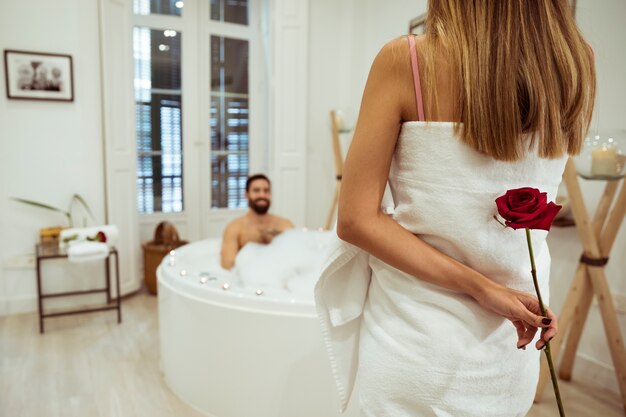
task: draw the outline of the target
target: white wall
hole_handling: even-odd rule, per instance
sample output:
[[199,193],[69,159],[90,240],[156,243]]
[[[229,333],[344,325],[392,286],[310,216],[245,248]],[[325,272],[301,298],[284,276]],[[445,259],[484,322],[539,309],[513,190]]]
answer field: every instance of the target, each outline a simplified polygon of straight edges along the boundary
[[[84,197],[99,221],[104,222],[104,194],[101,125],[97,0],[63,0],[53,1],[22,0],[13,2],[0,2],[0,49],[11,49],[69,54],[73,56],[75,101],[70,103],[16,100],[7,100],[4,85],[4,64],[0,70],[3,90],[0,94],[0,261],[0,314],[35,310],[35,273],[33,268],[15,269],[9,265],[16,255],[33,253],[40,228],[56,224],[65,225],[64,216],[16,203],[8,199],[13,196],[36,200],[60,207],[67,207],[73,194],[78,193]],[[74,271],[80,285],[90,285],[83,275],[99,275],[102,268],[78,268]],[[59,273],[51,270],[46,272],[52,287]]]
[[[353,15],[355,21],[352,34],[354,47],[351,60],[352,64],[351,72],[352,86],[351,105],[356,113],[360,104],[362,94],[370,67],[376,55],[384,44],[399,36],[407,34],[410,20],[426,12],[427,6],[427,0],[396,0],[386,3],[383,8],[381,1],[371,0],[355,1]],[[409,58],[407,49],[407,60]]]
[[306,226],[317,228],[324,225],[333,194],[335,181],[335,169],[332,153],[330,119],[329,112],[333,109],[349,107],[352,90],[351,68],[353,19],[352,14],[354,1],[316,0],[310,2],[309,42],[310,64],[308,87],[309,95],[307,157]]
[[[323,226],[331,203],[334,190],[335,176],[332,152],[329,110],[340,108],[356,119],[360,105],[361,95],[364,88],[372,61],[380,49],[389,41],[408,32],[409,21],[426,11],[426,0],[394,0],[383,4],[375,0],[318,0],[310,2],[310,42],[309,113],[307,169],[307,202],[306,225],[313,228]],[[342,135],[342,142],[348,143],[351,137]]]

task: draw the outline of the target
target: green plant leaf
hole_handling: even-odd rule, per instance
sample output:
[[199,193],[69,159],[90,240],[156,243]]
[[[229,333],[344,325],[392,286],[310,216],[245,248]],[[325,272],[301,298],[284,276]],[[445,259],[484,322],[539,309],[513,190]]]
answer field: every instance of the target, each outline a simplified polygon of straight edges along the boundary
[[93,213],[84,199],[78,194],[73,194],[72,199],[70,205],[70,209],[73,204],[74,201],[77,201],[82,205],[93,221],[97,223],[97,222]]
[[32,205],[38,207],[55,211],[60,212],[66,215],[67,217],[68,213],[68,212],[56,207],[30,200],[13,197],[11,198],[14,200],[25,204]]
[[71,226],[72,226],[72,222],[71,218],[70,213],[63,210],[59,208],[42,203],[30,200],[14,197],[12,197],[13,200],[25,204],[49,210],[58,212],[64,214],[67,218],[70,225]]

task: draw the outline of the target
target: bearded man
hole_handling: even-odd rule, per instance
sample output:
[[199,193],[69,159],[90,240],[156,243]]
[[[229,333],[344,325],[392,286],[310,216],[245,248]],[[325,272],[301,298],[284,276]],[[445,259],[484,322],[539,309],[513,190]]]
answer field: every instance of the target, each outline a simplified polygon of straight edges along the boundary
[[247,180],[245,196],[248,201],[249,210],[246,214],[234,220],[228,224],[224,232],[221,253],[221,264],[223,268],[229,269],[233,267],[237,253],[247,242],[254,242],[268,244],[277,235],[286,230],[295,227],[290,220],[268,213],[271,203],[271,183],[267,176],[260,174],[250,176]]

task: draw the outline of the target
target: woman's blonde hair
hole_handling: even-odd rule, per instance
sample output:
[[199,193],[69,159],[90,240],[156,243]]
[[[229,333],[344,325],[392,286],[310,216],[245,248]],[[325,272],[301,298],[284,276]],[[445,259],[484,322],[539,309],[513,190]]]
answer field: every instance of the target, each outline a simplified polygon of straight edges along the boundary
[[[455,93],[453,109],[462,123],[455,126],[464,143],[499,160],[512,161],[522,158],[527,146],[533,146],[536,141],[539,156],[549,158],[577,154],[581,149],[583,138],[589,127],[595,100],[596,81],[592,50],[583,39],[566,0],[430,0],[426,25],[426,43],[423,51],[425,67],[427,108],[437,108],[435,91],[436,81],[435,59],[444,53],[453,71],[451,75]],[[530,144],[521,140],[522,133],[533,133]]]

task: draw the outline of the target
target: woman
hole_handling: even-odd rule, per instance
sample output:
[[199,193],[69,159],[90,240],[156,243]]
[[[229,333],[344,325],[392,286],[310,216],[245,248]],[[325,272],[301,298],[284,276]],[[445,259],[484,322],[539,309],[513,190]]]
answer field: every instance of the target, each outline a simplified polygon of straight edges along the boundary
[[[342,404],[345,410],[358,368],[361,416],[432,416],[495,417],[524,416],[530,408],[537,383],[540,350],[557,332],[557,318],[551,311],[543,318],[534,293],[524,233],[503,227],[493,219],[496,198],[512,188],[535,187],[554,199],[568,155],[577,154],[589,124],[594,103],[595,79],[592,53],[578,30],[566,1],[467,0],[430,0],[424,37],[402,37],[387,44],[374,60],[363,96],[359,119],[345,164],[337,226],[338,240],[315,290],[318,310]],[[532,231],[541,291],[548,296],[549,254],[543,231]],[[391,218],[381,212],[380,203],[388,179],[396,208]]]

